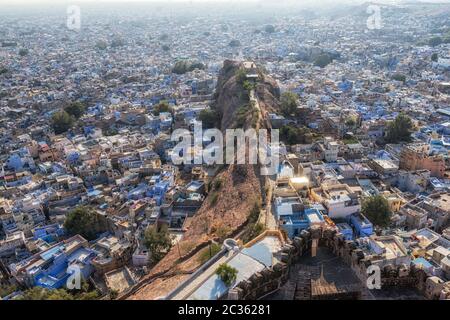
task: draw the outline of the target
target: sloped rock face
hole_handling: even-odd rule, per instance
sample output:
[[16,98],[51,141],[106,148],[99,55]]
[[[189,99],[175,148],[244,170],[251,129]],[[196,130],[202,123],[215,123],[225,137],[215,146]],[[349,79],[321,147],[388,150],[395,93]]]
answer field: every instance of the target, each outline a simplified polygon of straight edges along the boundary
[[238,108],[248,103],[248,94],[237,81],[236,73],[241,65],[235,61],[226,60],[223,67],[220,72],[218,79],[216,90],[216,103],[214,107],[219,111],[222,116],[221,123],[221,130],[224,130],[233,126],[233,122],[235,118],[235,114]]
[[[248,165],[231,165],[214,179],[221,182],[222,185],[219,190],[212,191],[207,199],[196,215],[189,221],[184,238],[188,239],[193,238],[203,237],[205,233],[210,237],[223,237],[224,233],[233,233],[245,223],[251,210],[256,202],[260,201],[260,184],[258,179],[252,166]],[[217,197],[216,202],[212,205],[212,195]]]

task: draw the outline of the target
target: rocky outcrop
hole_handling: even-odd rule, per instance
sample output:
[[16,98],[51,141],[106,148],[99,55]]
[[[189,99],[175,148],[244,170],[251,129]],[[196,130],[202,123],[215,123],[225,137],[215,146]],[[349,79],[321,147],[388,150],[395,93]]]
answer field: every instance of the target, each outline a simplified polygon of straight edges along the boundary
[[[180,243],[169,252],[151,271],[141,282],[147,282],[166,273],[172,272],[176,269],[183,270],[183,265],[191,262],[197,252],[206,246],[211,239],[218,240],[237,236],[245,227],[249,220],[251,212],[255,205],[261,203],[263,184],[263,179],[260,175],[260,168],[256,165],[225,165],[211,183],[212,188],[199,211],[185,223],[186,231]],[[220,126],[223,131],[234,126],[239,115],[239,108],[249,103],[249,92],[243,88],[242,81],[237,80],[237,71],[243,67],[241,63],[226,60],[220,73],[216,90],[216,102],[213,107],[222,115]],[[257,128],[270,128],[268,113],[274,111],[278,106],[279,90],[276,81],[265,75],[261,70],[257,70],[259,75],[254,91],[260,106],[257,117],[260,121]],[[147,295],[141,294],[147,290],[141,283],[142,289],[136,290],[135,294],[129,296],[129,298],[145,299]],[[254,126],[254,117],[248,117],[241,126],[245,129]],[[167,288],[168,292],[175,288]],[[216,190],[215,185],[221,185]]]
[[[222,116],[220,127],[223,130],[235,127],[237,114],[240,108],[249,104],[249,92],[243,86],[238,76],[238,71],[244,69],[243,64],[235,61],[226,60],[219,74],[215,97],[217,102],[213,106]],[[257,68],[258,79],[256,80],[255,93],[260,106],[261,118],[261,122],[260,127],[265,128],[270,128],[270,123],[268,120],[268,113],[276,111],[279,107],[279,103],[280,91],[276,81],[261,70]],[[252,119],[248,118],[242,126],[245,129],[252,125]]]

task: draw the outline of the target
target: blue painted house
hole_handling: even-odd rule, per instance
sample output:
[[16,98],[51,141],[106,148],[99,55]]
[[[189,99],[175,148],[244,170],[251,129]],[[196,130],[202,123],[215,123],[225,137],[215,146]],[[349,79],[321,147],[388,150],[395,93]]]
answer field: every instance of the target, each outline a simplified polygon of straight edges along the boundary
[[373,226],[371,222],[361,213],[356,213],[349,216],[349,224],[353,227],[355,231],[355,235],[359,237],[367,237],[373,234]]
[[289,238],[293,238],[299,235],[302,230],[307,229],[312,225],[324,223],[324,219],[323,216],[317,208],[307,208],[300,202],[298,198],[292,197],[287,198],[277,198],[275,202],[275,210],[276,216],[279,221],[281,227],[287,234]]
[[91,263],[93,259],[97,256],[97,252],[89,248],[88,241],[79,235],[77,235],[62,242],[57,243],[46,250],[36,254],[16,264],[9,265],[12,274],[19,282],[29,286],[38,286],[50,289],[57,289],[63,287],[74,270],[79,270],[81,279],[85,280],[93,273],[94,269]]
[[335,225],[338,227],[339,231],[344,237],[345,240],[353,240],[353,230],[350,225],[349,225],[346,223],[339,223]]

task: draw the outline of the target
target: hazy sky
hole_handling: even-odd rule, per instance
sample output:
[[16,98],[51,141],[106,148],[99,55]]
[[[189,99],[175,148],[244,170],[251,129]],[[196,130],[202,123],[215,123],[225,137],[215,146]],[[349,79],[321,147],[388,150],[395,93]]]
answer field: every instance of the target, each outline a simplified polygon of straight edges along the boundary
[[352,3],[358,4],[367,2],[382,3],[392,3],[390,4],[401,2],[414,2],[416,1],[426,3],[450,3],[450,0],[0,0],[0,5],[42,4],[57,4],[61,5],[68,4],[114,2],[124,3],[129,2],[145,2],[149,3],[154,2],[165,3],[188,2],[194,3],[209,2],[230,2],[239,3],[243,2],[248,3],[281,3],[285,4],[289,3],[302,4],[309,4],[316,3],[322,5],[326,3],[334,4],[343,3],[347,4]]
[[[59,3],[57,4],[66,3],[70,3],[93,2],[162,2],[160,3],[169,2],[271,2],[275,3],[280,2],[294,2],[298,3],[305,2],[310,2],[313,0],[0,0],[0,3],[12,4],[16,4],[21,3],[27,4],[34,3],[32,4],[45,3]],[[366,0],[314,0],[314,2],[331,2],[363,2]]]

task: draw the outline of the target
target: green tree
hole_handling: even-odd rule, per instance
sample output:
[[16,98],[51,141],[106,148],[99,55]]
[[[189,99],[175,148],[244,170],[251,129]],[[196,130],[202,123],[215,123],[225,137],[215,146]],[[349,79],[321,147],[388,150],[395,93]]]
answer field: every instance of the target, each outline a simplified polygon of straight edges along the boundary
[[297,105],[298,95],[292,92],[284,92],[281,96],[281,110],[282,114],[286,116],[290,116],[295,113],[297,109]]
[[71,103],[66,107],[64,109],[68,114],[72,116],[76,119],[78,119],[84,114],[86,109],[85,105],[81,102],[77,101],[78,102],[73,102]]
[[194,71],[192,70],[198,69],[202,70],[205,69],[205,65],[203,63],[199,62],[194,62],[187,60],[183,59],[185,60],[181,60],[177,61],[172,69],[172,72],[176,74],[184,74],[187,72]]
[[107,42],[103,40],[99,40],[98,42],[97,40],[95,47],[100,50],[104,50],[107,49],[108,44],[107,43]]
[[186,60],[181,60],[177,61],[172,69],[172,73],[179,74],[183,74],[187,72],[188,72],[189,67],[188,65],[188,61]]
[[394,121],[390,122],[387,126],[386,141],[390,143],[407,142],[411,141],[411,134],[413,131],[413,124],[411,119],[405,114],[401,113],[396,117]]
[[32,288],[31,288],[23,292],[19,299],[20,300],[73,300],[73,297],[64,290],[62,289],[51,290],[37,286]]
[[167,52],[168,50],[169,52],[170,48],[169,46],[165,44],[165,45],[162,46],[162,50]]
[[266,33],[274,33],[275,31],[275,27],[272,25],[266,25],[264,29]]
[[388,201],[384,197],[380,195],[376,195],[371,197],[370,197],[363,202],[362,208],[362,212],[374,225],[382,227],[386,227],[390,224],[391,212]]
[[433,53],[431,57],[431,60],[435,62],[439,61],[438,60],[438,54],[437,53]]
[[229,287],[233,284],[237,277],[238,271],[238,270],[232,267],[225,263],[223,263],[217,268],[216,273],[219,277],[225,284],[225,285]]
[[212,207],[214,207],[217,203],[219,196],[219,194],[214,192],[214,193],[211,194],[209,198],[211,208]]
[[205,69],[205,65],[203,63],[199,62],[192,62],[189,66],[189,71],[192,71],[196,69],[203,70]]
[[353,117],[348,117],[350,118],[346,119],[345,124],[347,127],[354,127],[356,125],[356,121]]
[[242,46],[241,45],[241,44],[239,40],[235,39],[234,39],[229,42],[229,46],[234,48]]
[[402,74],[398,73],[397,73],[393,75],[392,78],[394,80],[399,81],[405,83],[406,81],[406,76]]
[[323,68],[332,62],[333,60],[330,55],[326,54],[320,54],[314,61],[314,65]]
[[211,243],[208,247],[203,250],[198,259],[198,261],[202,264],[206,262],[219,252],[221,250],[221,246],[216,243]]
[[23,57],[24,56],[28,55],[29,52],[28,49],[25,49],[23,48],[19,50],[19,55]]
[[435,36],[437,37],[433,37],[429,40],[428,44],[433,47],[437,46],[441,44],[442,44],[443,41],[441,37]]
[[163,112],[172,112],[172,110],[167,102],[168,101],[162,101],[156,105],[153,110],[153,114],[156,116],[158,116]]
[[118,291],[113,289],[113,291],[112,289],[109,293],[109,296],[111,300],[115,300],[118,297],[119,293]]
[[89,284],[86,280],[81,283],[81,289],[77,290],[78,289],[71,290],[63,289],[65,290],[74,297],[74,300],[94,300],[99,298],[99,293],[96,289],[92,290],[91,289]]
[[89,208],[85,207],[78,207],[68,213],[64,225],[65,229],[69,235],[75,235],[79,234],[88,240],[94,240],[97,236],[97,234],[106,231],[102,224],[100,218],[96,212]]
[[237,68],[235,75],[237,83],[244,84],[244,80],[245,82],[247,78],[247,74],[245,70],[241,68],[239,68],[238,70]]
[[199,119],[202,123],[202,125],[204,129],[208,129],[213,128],[217,126],[219,121],[220,121],[220,117],[218,112],[214,110],[209,110],[205,109],[201,111],[199,115]]
[[65,132],[68,130],[73,126],[74,122],[74,118],[69,114],[65,111],[63,110],[53,114],[52,119],[52,126],[56,134],[60,134]]
[[151,226],[146,229],[144,236],[144,244],[148,249],[151,255],[152,262],[157,262],[161,260],[164,256],[170,249],[172,246],[172,240],[168,231],[168,227],[164,225],[158,230],[156,226]]
[[255,88],[255,84],[247,80],[246,79],[243,83],[243,87],[246,91],[250,91],[249,92]]
[[17,287],[14,285],[0,285],[0,301],[1,299],[1,298],[7,296],[16,291],[17,291]]
[[96,290],[90,291],[89,286],[85,281],[80,290],[68,290],[63,288],[50,290],[51,289],[43,288],[38,286],[25,290],[22,294],[18,299],[21,300],[94,300],[99,298],[99,294]]
[[286,125],[280,128],[280,139],[285,143],[288,145],[311,143],[313,138],[311,133],[309,129],[305,127],[295,127],[291,125]]

